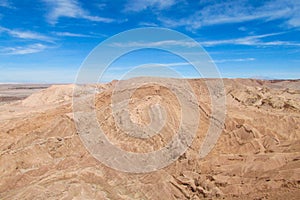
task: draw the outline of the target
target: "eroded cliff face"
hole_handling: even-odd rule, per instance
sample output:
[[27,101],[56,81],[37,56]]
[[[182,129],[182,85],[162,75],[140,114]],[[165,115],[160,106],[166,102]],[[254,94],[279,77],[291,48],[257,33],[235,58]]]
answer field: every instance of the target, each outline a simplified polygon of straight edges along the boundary
[[[199,127],[191,145],[175,162],[165,168],[149,173],[126,173],[107,167],[92,156],[83,144],[75,125],[72,105],[73,85],[53,86],[33,94],[24,100],[4,104],[0,106],[0,199],[147,199],[200,199],[204,198],[247,199],[299,199],[300,192],[300,81],[264,81],[241,79],[234,80],[224,79],[226,98],[226,118],[222,133],[212,151],[203,159],[199,159],[199,152],[208,129],[212,122],[210,94],[205,83],[212,80],[188,80],[196,95],[200,111]],[[146,153],[160,149],[168,143],[180,125],[181,115],[181,106],[176,96],[168,88],[153,84],[148,84],[134,90],[128,106],[130,120],[135,123],[144,126],[151,122],[151,109],[160,104],[164,109],[161,118],[167,115],[167,120],[159,134],[147,139],[136,138],[125,134],[116,124],[117,119],[113,116],[111,97],[118,81],[103,85],[83,86],[83,90],[96,89],[95,102],[97,120],[109,140],[116,146],[129,152]],[[122,84],[133,84],[135,79],[122,82]],[[83,103],[86,93],[82,92]]]

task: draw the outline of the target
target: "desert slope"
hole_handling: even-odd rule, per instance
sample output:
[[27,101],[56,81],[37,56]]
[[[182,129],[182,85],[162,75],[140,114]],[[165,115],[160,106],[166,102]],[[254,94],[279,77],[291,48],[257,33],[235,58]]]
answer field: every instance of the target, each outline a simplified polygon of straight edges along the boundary
[[[0,199],[160,199],[201,199],[205,198],[224,199],[300,199],[300,81],[268,81],[245,79],[224,79],[226,98],[226,118],[222,133],[212,151],[203,159],[199,159],[199,150],[205,135],[211,122],[211,99],[205,82],[214,80],[194,79],[188,80],[196,95],[200,110],[199,128],[191,145],[185,153],[169,166],[151,173],[126,173],[109,168],[98,161],[87,151],[80,138],[74,122],[72,106],[73,85],[55,85],[31,95],[25,99],[0,105]],[[111,99],[115,86],[119,82],[115,81],[107,84],[81,86],[83,91],[80,97],[84,103],[86,95],[96,89],[95,102],[97,119],[110,141],[126,151],[142,153],[157,150],[168,143],[180,122],[180,104],[174,94],[165,87],[149,84],[135,90],[129,104],[130,120],[142,126],[150,123],[152,107],[160,103],[164,108],[164,114],[170,117],[160,133],[146,140],[122,134],[122,130],[116,126],[112,111]],[[135,79],[125,81],[121,84],[133,84]]]

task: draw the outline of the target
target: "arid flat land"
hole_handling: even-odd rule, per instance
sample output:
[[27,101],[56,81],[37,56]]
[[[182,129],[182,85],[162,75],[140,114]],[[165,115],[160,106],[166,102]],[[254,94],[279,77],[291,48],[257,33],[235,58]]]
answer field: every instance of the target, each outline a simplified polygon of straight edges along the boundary
[[51,85],[47,84],[0,84],[0,103],[4,103],[18,100],[22,100],[29,96],[30,95],[41,90],[41,89],[45,89],[49,87]]

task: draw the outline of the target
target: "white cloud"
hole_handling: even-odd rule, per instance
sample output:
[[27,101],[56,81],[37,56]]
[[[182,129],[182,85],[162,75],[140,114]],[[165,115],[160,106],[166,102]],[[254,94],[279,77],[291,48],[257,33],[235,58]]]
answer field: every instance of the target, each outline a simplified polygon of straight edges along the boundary
[[243,26],[242,26],[238,28],[239,29],[237,30],[244,31],[242,32],[247,31],[247,28]]
[[66,32],[54,32],[55,35],[65,37],[93,37],[90,35],[76,33]]
[[119,47],[139,47],[144,48],[153,47],[170,46],[179,46],[192,47],[197,45],[197,43],[189,41],[170,40],[161,40],[163,41],[151,42],[136,42],[118,43],[113,43],[112,46]]
[[185,66],[189,66],[193,64],[186,62],[177,62],[175,63],[161,63],[155,64],[156,66],[161,67],[161,66],[166,67],[170,67]]
[[176,1],[174,0],[129,0],[125,6],[125,11],[139,12],[145,10],[149,8],[152,8],[160,10],[166,9],[170,7],[176,3]]
[[38,40],[50,42],[53,42],[54,39],[45,35],[39,33],[28,31],[24,31],[8,29],[9,28],[0,27],[0,33],[3,32],[5,32],[13,37],[18,38],[25,39]]
[[262,20],[267,21],[279,19],[285,19],[287,25],[296,27],[300,26],[300,2],[298,1],[281,0],[271,1],[262,1],[262,5],[256,7],[251,4],[252,1],[242,0],[240,1],[222,1],[218,3],[207,5],[200,10],[197,11],[188,17],[179,19],[173,19],[161,17],[157,18],[165,25],[171,27],[181,27],[179,26],[187,27],[187,29],[193,30],[198,29],[204,26],[207,26],[220,24],[237,23],[245,22],[255,20]]
[[7,0],[1,0],[0,3],[0,7],[11,8],[15,8],[10,4],[12,3]]
[[148,67],[175,67],[188,66],[193,65],[187,62],[176,62],[174,63],[149,63],[136,66],[114,66],[109,68],[109,70],[115,71],[119,71],[128,70],[134,68],[145,67],[143,68]]
[[105,3],[98,3],[100,4],[96,4],[96,7],[101,10],[104,10],[102,9],[106,8],[107,4]]
[[155,23],[151,22],[140,22],[139,24],[140,26],[149,27],[157,27],[159,26]]
[[286,33],[284,32],[277,32],[279,33],[274,33],[258,35],[244,37],[224,40],[217,40],[201,41],[195,42],[191,41],[175,40],[165,40],[153,42],[142,42],[144,41],[137,42],[115,43],[111,44],[111,46],[118,47],[127,47],[148,48],[154,47],[173,46],[194,47],[200,45],[208,47],[212,46],[223,45],[236,45],[257,46],[300,46],[300,43],[293,42],[287,41],[263,41],[263,38],[265,38],[282,34]]
[[42,51],[48,48],[48,46],[38,43],[30,45],[26,46],[10,47],[3,48],[1,51],[2,54],[11,55],[21,55],[37,53]]
[[50,13],[48,15],[48,22],[52,24],[56,24],[59,18],[63,17],[76,18],[86,19],[87,20],[99,22],[109,23],[114,21],[113,19],[94,16],[90,15],[89,12],[80,7],[80,6],[77,0],[42,0],[45,2],[49,5],[50,5],[51,9]]
[[280,33],[275,33],[259,35],[243,37],[244,38],[239,38],[223,40],[215,40],[199,42],[201,45],[206,46],[228,45],[239,45],[258,46],[300,46],[300,43],[291,42],[287,41],[272,41],[268,42],[261,40],[264,38],[265,38],[277,35],[284,34],[284,32],[278,32]]
[[244,62],[255,61],[255,58],[239,58],[235,59],[225,59],[217,60],[213,60],[214,63],[218,63],[233,62]]

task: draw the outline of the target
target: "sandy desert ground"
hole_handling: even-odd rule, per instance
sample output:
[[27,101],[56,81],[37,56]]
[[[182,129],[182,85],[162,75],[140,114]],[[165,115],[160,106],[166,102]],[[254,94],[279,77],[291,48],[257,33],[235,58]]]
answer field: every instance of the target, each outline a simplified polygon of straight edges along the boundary
[[[205,83],[214,80],[192,79],[188,81],[196,94],[200,112],[199,126],[192,144],[184,154],[172,164],[162,169],[148,173],[129,173],[118,171],[106,166],[93,157],[84,146],[75,127],[72,106],[73,85],[0,85],[0,199],[207,199],[300,199],[300,80],[285,80],[270,81],[243,79],[224,79],[226,98],[226,119],[222,133],[212,151],[203,159],[199,159],[199,150],[211,120],[211,111],[210,96]],[[149,123],[149,110],[151,106],[158,103],[164,106],[168,121],[159,134],[147,139],[136,138],[126,135],[116,126],[114,117],[112,116],[111,99],[117,80],[107,84],[92,85],[98,90],[95,96],[96,116],[108,138],[118,147],[130,152],[147,152],[159,149],[168,142],[179,125],[180,113],[180,103],[168,88],[149,84],[134,91],[129,106],[130,120],[138,124],[145,125]],[[124,84],[133,84],[135,79],[124,81]],[[83,101],[86,94],[82,93]]]

